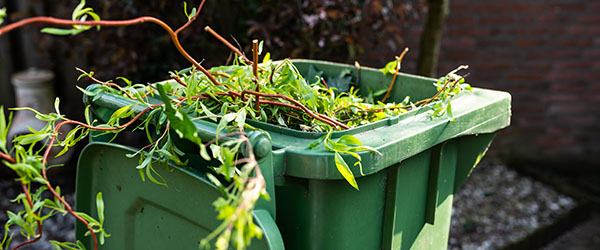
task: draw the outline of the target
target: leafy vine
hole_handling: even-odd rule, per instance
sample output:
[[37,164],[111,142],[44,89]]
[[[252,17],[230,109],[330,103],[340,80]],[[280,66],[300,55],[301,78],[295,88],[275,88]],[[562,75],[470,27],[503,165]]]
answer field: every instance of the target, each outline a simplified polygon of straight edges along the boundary
[[[48,161],[52,147],[62,147],[61,155],[95,130],[115,136],[125,129],[145,131],[149,143],[128,157],[139,157],[137,168],[143,181],[148,180],[160,185],[169,186],[153,167],[156,162],[187,165],[181,158],[184,154],[173,141],[175,136],[191,141],[199,147],[199,155],[207,160],[216,159],[221,165],[209,168],[213,171],[206,175],[224,195],[214,202],[221,224],[199,244],[209,249],[212,241],[217,249],[227,249],[231,243],[240,250],[251,244],[252,238],[262,237],[262,230],[253,222],[252,211],[259,198],[268,199],[265,182],[245,131],[254,128],[246,123],[246,118],[300,130],[326,133],[323,137],[310,144],[310,148],[322,147],[333,153],[337,169],[353,188],[359,189],[356,180],[341,154],[348,154],[355,158],[362,174],[359,151],[379,152],[375,149],[364,145],[353,135],[345,135],[333,141],[330,132],[348,129],[394,116],[418,106],[430,105],[432,118],[443,116],[452,117],[450,98],[471,87],[455,72],[466,67],[461,67],[436,81],[438,93],[430,98],[413,103],[408,98],[399,103],[385,102],[396,79],[404,53],[383,69],[383,73],[394,73],[394,78],[388,89],[379,90],[364,98],[360,96],[347,71],[326,79],[318,69],[312,67],[304,77],[290,60],[272,61],[268,52],[260,62],[257,56],[262,55],[262,43],[253,42],[252,60],[209,27],[204,29],[234,51],[237,55],[231,65],[215,67],[207,69],[185,51],[179,41],[178,34],[192,23],[200,13],[205,1],[189,12],[186,3],[183,10],[188,21],[175,30],[159,19],[152,17],[141,17],[128,20],[103,20],[83,1],[75,8],[71,20],[51,17],[36,17],[28,18],[0,27],[0,35],[28,24],[41,23],[72,27],[68,29],[44,28],[42,32],[57,35],[75,35],[85,31],[106,26],[128,26],[148,22],[156,24],[164,29],[181,55],[191,63],[191,67],[170,73],[173,80],[150,85],[135,84],[123,77],[116,78],[126,84],[124,88],[112,81],[103,81],[95,78],[93,73],[78,69],[81,75],[100,85],[95,91],[80,89],[89,97],[96,98],[103,92],[116,93],[135,102],[117,109],[106,122],[92,119],[88,105],[85,111],[85,122],[70,120],[60,113],[58,98],[55,103],[55,113],[43,114],[28,108],[11,109],[35,112],[37,118],[48,123],[43,129],[24,135],[19,135],[10,142],[6,139],[12,116],[5,117],[4,110],[0,107],[0,159],[18,175],[24,192],[12,201],[22,203],[25,210],[17,213],[8,211],[9,219],[5,226],[5,233],[0,242],[0,250],[9,247],[12,238],[11,227],[16,225],[28,240],[13,249],[38,241],[42,235],[43,221],[56,214],[70,214],[85,225],[96,249],[110,236],[104,229],[104,204],[101,193],[97,193],[96,202],[98,213],[96,217],[73,210],[60,194],[60,188],[52,186],[47,176]],[[193,122],[194,119],[208,119],[217,123],[216,138],[207,142],[202,141]],[[52,242],[57,249],[84,249],[82,242]],[[75,127],[63,138],[58,138],[59,128],[70,123]],[[42,199],[43,192],[51,192],[52,198]],[[0,8],[0,25],[5,15],[5,10]],[[374,100],[385,92],[382,102]],[[40,184],[37,190],[32,183]],[[44,208],[51,212],[42,213]]]

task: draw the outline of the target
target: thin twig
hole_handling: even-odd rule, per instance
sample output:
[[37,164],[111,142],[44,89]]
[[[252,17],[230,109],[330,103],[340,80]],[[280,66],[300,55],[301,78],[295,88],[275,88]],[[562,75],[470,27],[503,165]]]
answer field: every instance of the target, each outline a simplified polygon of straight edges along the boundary
[[95,82],[102,85],[113,87],[119,90],[124,93],[127,97],[133,100],[137,100],[138,99],[132,96],[127,92],[123,90],[122,90],[120,86],[116,84],[111,82],[101,81],[93,77],[91,73],[87,73],[87,72],[77,67],[75,69],[85,75],[94,82]]
[[339,126],[345,129],[350,129],[347,125],[337,122],[331,118],[328,117],[321,114],[316,114],[311,111],[298,101],[297,101],[292,98],[285,95],[279,94],[271,94],[261,93],[249,90],[245,90],[243,91],[242,92],[242,100],[245,100],[244,99],[243,95],[247,93],[248,94],[256,95],[264,97],[272,97],[277,98],[284,99],[291,102],[299,107],[305,112],[314,118],[327,124],[333,127]]
[[170,77],[180,84],[185,87],[187,87],[187,84],[181,79],[177,76],[173,74],[171,75],[170,76]]
[[[24,19],[14,23],[12,23],[0,28],[0,35],[1,35],[14,29],[33,23],[45,23],[66,26],[78,25],[95,26],[106,26],[110,27],[135,25],[147,22],[155,23],[165,30],[169,35],[174,45],[181,55],[185,58],[197,68],[201,70],[209,79],[214,85],[221,86],[215,78],[191,56],[187,52],[180,43],[177,35],[170,26],[161,20],[155,17],[145,16],[127,20],[100,20],[80,21],[76,21],[68,19],[62,19],[51,17],[41,17],[33,17]],[[201,5],[204,3],[204,0]],[[231,89],[227,86],[228,89]]]
[[222,43],[235,53],[242,57],[245,62],[249,64],[250,64],[253,62],[250,60],[238,49],[211,28],[208,26],[207,26],[203,29],[208,32],[216,38]]
[[195,15],[191,18],[183,25],[174,32],[175,35],[178,35],[179,31],[180,32],[189,26],[192,22],[196,20],[196,19],[199,15],[201,11],[206,0],[203,0],[199,6],[197,10]]
[[[260,85],[258,75],[258,66],[257,68],[258,62],[258,40],[254,40],[252,41],[253,45],[253,51],[252,49],[253,55],[253,65],[252,63],[253,70],[253,74],[255,79],[256,87],[255,91],[260,93]],[[259,111],[260,107],[259,105],[260,101],[260,96],[256,95],[255,106],[255,110]]]
[[404,56],[408,51],[408,48],[405,48],[405,49],[397,60],[396,69],[396,70],[393,77],[389,87],[385,95],[382,100],[382,102],[385,102],[390,94],[392,89],[394,85],[398,74],[401,67],[401,63]]

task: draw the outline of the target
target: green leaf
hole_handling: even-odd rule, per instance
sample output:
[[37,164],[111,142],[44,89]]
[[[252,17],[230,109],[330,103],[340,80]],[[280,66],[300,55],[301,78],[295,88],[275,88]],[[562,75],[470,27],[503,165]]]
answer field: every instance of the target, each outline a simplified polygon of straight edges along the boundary
[[57,96],[54,103],[54,107],[56,112],[59,116],[61,115],[59,109],[60,104],[60,100]]
[[0,25],[4,22],[4,18],[7,16],[6,9],[7,8],[0,8]]
[[90,105],[87,105],[84,111],[85,121],[86,119],[86,124],[90,125],[92,124],[91,115]]
[[130,110],[130,108],[135,104],[129,104],[131,105],[124,106],[115,111],[111,116],[108,121],[107,124],[112,124],[116,123],[119,119],[124,118],[130,115],[131,112],[126,112]]
[[9,219],[9,223],[13,223],[21,227],[26,227],[26,223],[25,221],[20,214],[16,214],[10,211],[6,211],[7,214]]
[[19,143],[19,144],[24,145],[32,144],[44,139],[50,135],[46,133],[41,133],[39,134],[26,134],[18,136],[13,140]]
[[245,124],[246,116],[246,110],[247,109],[243,108],[237,113],[235,120],[235,121],[237,124],[240,131],[244,131],[243,130]]
[[265,41],[261,40],[258,45],[258,55],[261,55],[263,50],[263,44],[264,42]]
[[98,216],[100,224],[103,224],[104,218],[104,204],[102,196],[102,192],[98,192],[96,199],[96,203],[97,207]]
[[358,145],[362,146],[363,145],[362,142],[352,135],[343,135],[337,140],[337,144],[338,143],[349,145]]
[[270,54],[268,51],[263,58],[263,64],[266,64],[264,65],[268,64],[271,59],[270,58]]
[[9,113],[9,116],[7,120],[4,111],[3,106],[0,106],[0,150],[1,150],[6,153],[7,151],[6,145],[7,143],[7,136],[9,129],[11,125],[12,117],[12,113],[13,112]]
[[72,20],[77,20],[79,15],[79,14],[84,7],[86,3],[85,0],[81,0],[81,1],[76,7],[73,11],[72,16]]
[[197,9],[194,7],[191,12],[189,17],[188,17],[189,19],[187,20],[191,20],[191,18],[192,18],[196,15]]
[[351,171],[346,163],[339,153],[335,153],[335,163],[338,170],[346,180],[349,184],[357,190],[359,190],[357,183]]
[[165,112],[170,122],[171,126],[181,138],[185,138],[203,148],[202,142],[198,134],[196,127],[187,114],[175,110],[171,103],[171,101],[166,93],[163,84],[156,84],[160,97],[165,105]]
[[316,140],[314,141],[310,144],[309,143],[309,148],[313,149],[318,146],[322,144],[327,136],[328,135],[323,135],[325,136],[322,136]]
[[68,29],[50,28],[44,28],[40,31],[43,33],[45,33],[55,35],[74,35],[78,33],[76,30],[72,29]]

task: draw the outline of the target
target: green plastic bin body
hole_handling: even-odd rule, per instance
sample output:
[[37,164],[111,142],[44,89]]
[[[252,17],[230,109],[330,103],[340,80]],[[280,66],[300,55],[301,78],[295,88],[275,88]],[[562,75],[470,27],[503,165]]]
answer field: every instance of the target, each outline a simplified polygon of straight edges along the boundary
[[[461,94],[451,99],[455,122],[443,118],[429,119],[426,108],[421,108],[361,127],[332,133],[332,139],[347,134],[353,134],[366,145],[376,148],[382,155],[361,151],[364,177],[357,168],[352,168],[361,191],[354,190],[338,172],[331,152],[309,149],[308,145],[323,134],[298,131],[259,122],[247,121],[269,133],[270,139],[259,132],[252,132],[251,140],[267,182],[267,189],[272,199],[258,204],[256,219],[270,235],[253,245],[257,249],[283,249],[282,244],[288,249],[447,249],[453,195],[485,153],[497,131],[510,123],[510,95],[504,92],[475,88],[473,92]],[[114,175],[132,177],[126,181],[138,190],[161,190],[165,197],[161,202],[152,201],[163,206],[144,227],[156,227],[165,223],[173,225],[190,225],[180,237],[196,242],[219,222],[214,219],[215,212],[211,204],[218,195],[210,183],[201,178],[203,169],[207,164],[194,155],[193,147],[189,147],[190,164],[177,173],[196,180],[185,186],[164,188],[151,183],[142,183],[135,167],[137,160],[112,157],[118,163],[119,174],[101,175],[99,170],[89,174],[86,165],[94,160],[81,156],[78,172],[78,210],[94,212],[93,197],[104,188],[88,188],[105,185],[107,190],[115,188],[103,182],[111,182]],[[353,66],[312,60],[292,60],[300,72],[305,74],[311,64],[327,75],[337,75],[343,69],[351,70],[351,76],[360,77],[360,91],[385,89],[389,85],[392,75],[383,76],[379,70],[363,67],[357,72]],[[431,97],[436,91],[432,79],[400,74],[391,93],[392,100],[402,100],[408,95],[413,101]],[[83,100],[89,104],[97,117],[106,120],[117,109],[133,102],[123,97],[110,94],[95,98],[87,97]],[[142,233],[122,227],[117,238],[113,235],[106,242],[115,241],[113,249],[130,249],[127,242],[153,240],[161,242],[164,238],[155,237],[152,230]],[[134,191],[123,201],[105,197],[105,204],[120,203],[106,218],[112,220],[112,214],[139,213],[137,202],[138,191]],[[215,124],[207,121],[195,120],[199,133],[207,139],[214,138]],[[171,193],[190,188],[195,198],[182,200]],[[190,207],[203,216],[203,220],[209,221],[211,215],[214,221],[206,223],[184,213]],[[133,214],[115,218],[123,224],[134,224]],[[179,215],[167,220],[156,219],[163,213]],[[355,163],[352,157],[344,157],[351,167]],[[77,227],[78,239],[82,239],[82,227]],[[106,148],[115,146],[102,144],[95,147]],[[164,173],[164,178],[179,178],[167,176],[173,173]],[[107,231],[115,230],[107,223]],[[146,192],[153,195],[160,191]]]

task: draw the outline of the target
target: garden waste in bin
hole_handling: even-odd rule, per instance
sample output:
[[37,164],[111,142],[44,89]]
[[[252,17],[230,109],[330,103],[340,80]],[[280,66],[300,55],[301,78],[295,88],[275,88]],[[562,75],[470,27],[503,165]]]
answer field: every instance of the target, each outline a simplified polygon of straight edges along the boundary
[[[325,134],[299,131],[260,122],[246,121],[265,132],[251,131],[249,135],[267,183],[270,200],[259,202],[253,216],[265,233],[262,239],[253,241],[251,249],[443,249],[447,249],[453,195],[485,153],[497,130],[509,125],[511,96],[505,92],[474,88],[471,93],[462,93],[452,99],[454,122],[446,118],[429,119],[427,107],[415,109],[397,116],[351,129],[332,133],[332,139],[349,133],[382,153],[360,152],[364,175],[356,168],[351,168],[361,191],[353,189],[337,170],[332,152],[316,149],[310,149],[308,145]],[[124,156],[136,150],[119,145],[95,142],[89,145],[83,152],[79,162],[77,181],[77,209],[94,215],[96,211],[94,196],[98,191],[103,193],[105,204],[105,229],[111,234],[102,249],[196,249],[199,241],[219,224],[212,203],[221,193],[205,178],[206,166],[212,166],[200,158],[192,148],[185,150],[189,162],[187,167],[171,167],[171,173],[160,173],[170,185],[165,187],[149,182],[142,182],[136,168],[137,160]],[[335,75],[344,70],[350,70],[353,75],[360,75],[359,92],[365,96],[367,89],[386,89],[392,76],[385,76],[378,70],[362,66],[359,73],[354,66],[311,60],[292,60],[301,73],[306,73],[311,65],[328,75]],[[399,74],[390,98],[397,101],[409,96],[415,101],[435,95],[434,79],[404,74]],[[116,94],[102,93],[97,96],[84,98],[84,102],[90,105],[96,117],[106,121],[115,110],[134,102]],[[217,124],[203,120],[194,120],[199,135],[206,141],[215,138]],[[91,247],[90,237],[82,237],[86,229],[79,224],[76,228],[78,238]],[[343,156],[351,166],[355,158]]]

